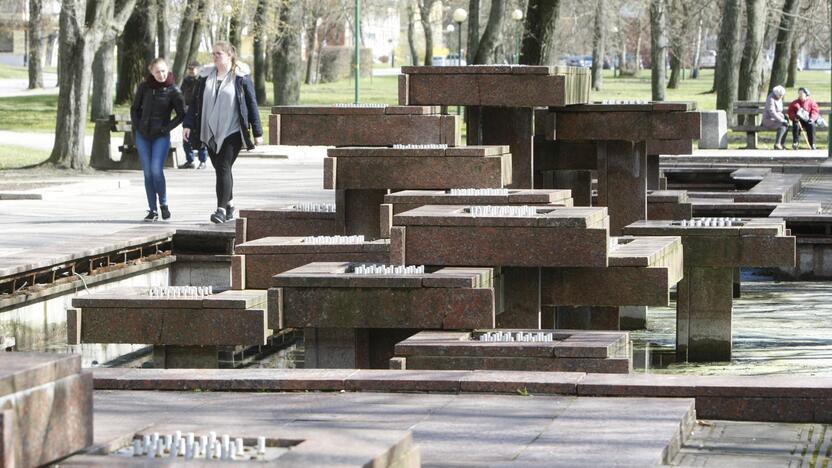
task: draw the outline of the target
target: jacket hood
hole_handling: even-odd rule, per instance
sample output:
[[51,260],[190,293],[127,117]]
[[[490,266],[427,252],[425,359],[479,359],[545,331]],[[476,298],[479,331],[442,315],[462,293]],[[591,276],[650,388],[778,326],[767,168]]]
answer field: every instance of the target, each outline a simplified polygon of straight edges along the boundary
[[[236,64],[235,73],[237,77],[242,77],[246,76],[250,74],[250,69],[248,65],[242,62],[237,62]],[[200,72],[200,77],[207,77],[216,69],[215,65],[211,64],[203,67]]]

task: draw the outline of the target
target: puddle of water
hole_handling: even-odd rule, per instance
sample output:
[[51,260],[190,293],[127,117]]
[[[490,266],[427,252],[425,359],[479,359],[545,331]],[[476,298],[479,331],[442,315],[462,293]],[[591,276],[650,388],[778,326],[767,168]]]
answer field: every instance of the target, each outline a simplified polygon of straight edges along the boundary
[[680,374],[717,375],[721,374],[744,375],[781,374],[832,375],[832,283],[816,282],[743,282],[742,297],[734,300],[733,319],[733,358],[731,362],[704,363],[675,363],[675,303],[666,308],[650,308],[648,312],[648,330],[631,332],[634,346],[634,363],[638,372]]

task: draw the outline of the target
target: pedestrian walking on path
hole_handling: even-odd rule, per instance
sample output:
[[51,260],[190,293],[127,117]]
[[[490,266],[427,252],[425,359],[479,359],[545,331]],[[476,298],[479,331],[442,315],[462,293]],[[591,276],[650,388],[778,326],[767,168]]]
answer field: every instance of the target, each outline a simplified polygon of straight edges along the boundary
[[[149,65],[149,74],[143,82],[139,84],[131,109],[131,119],[132,127],[135,131],[135,144],[139,154],[144,176],[144,182],[148,205],[148,213],[144,221],[156,221],[159,217],[157,202],[163,219],[169,219],[171,215],[167,199],[164,166],[171,146],[170,131],[184,121],[185,113],[185,105],[183,96],[180,90],[175,84],[174,76],[169,70],[164,58],[156,58]],[[176,112],[176,117],[171,119],[172,110]]]
[[209,217],[213,223],[222,223],[234,219],[236,213],[233,201],[233,182],[232,167],[244,144],[249,151],[262,143],[263,131],[253,85],[247,65],[237,62],[236,48],[228,42],[221,41],[214,44],[212,52],[214,65],[203,68],[194,90],[194,98],[188,110],[184,125],[184,137],[194,147],[206,146],[216,173],[217,210]]

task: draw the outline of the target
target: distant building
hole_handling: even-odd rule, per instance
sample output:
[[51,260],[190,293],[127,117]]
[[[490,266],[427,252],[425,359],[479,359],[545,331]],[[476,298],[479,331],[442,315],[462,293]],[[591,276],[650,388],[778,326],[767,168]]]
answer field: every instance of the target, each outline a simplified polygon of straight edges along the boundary
[[[28,22],[29,16],[27,0],[14,0],[5,2],[6,7],[0,14],[0,63],[15,66],[25,66],[28,52]],[[60,10],[60,1],[54,0],[46,0],[43,5],[43,11],[44,35],[41,39],[45,65],[52,66],[56,65],[57,59],[58,17]]]

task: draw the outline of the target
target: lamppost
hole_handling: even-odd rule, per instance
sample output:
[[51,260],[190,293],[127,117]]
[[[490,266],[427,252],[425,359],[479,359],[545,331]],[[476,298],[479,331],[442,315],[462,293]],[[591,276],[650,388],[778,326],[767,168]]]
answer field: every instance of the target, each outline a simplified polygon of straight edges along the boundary
[[519,65],[520,51],[520,40],[522,28],[522,21],[524,18],[524,14],[522,10],[518,8],[513,11],[511,15],[512,19],[517,22],[516,39],[515,58],[514,63]]
[[458,65],[461,65],[461,56],[462,44],[461,40],[462,24],[467,18],[468,14],[466,10],[462,8],[458,8],[453,12],[452,17],[453,21],[457,23],[458,37]]
[[[450,50],[451,35],[455,30],[455,28],[453,24],[448,24],[445,30],[445,31],[448,35],[448,44]],[[460,65],[459,59],[456,65]],[[454,65],[452,62],[447,65]]]

